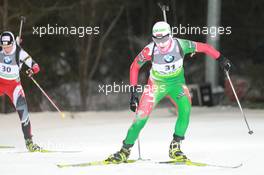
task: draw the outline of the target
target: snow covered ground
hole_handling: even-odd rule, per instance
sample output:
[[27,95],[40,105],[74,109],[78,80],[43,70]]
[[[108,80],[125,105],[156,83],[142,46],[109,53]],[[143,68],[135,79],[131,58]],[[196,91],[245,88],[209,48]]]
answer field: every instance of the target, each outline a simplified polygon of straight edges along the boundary
[[[255,133],[252,135],[247,134],[247,129],[242,117],[238,108],[231,108],[217,107],[215,108],[193,108],[191,116],[191,122],[184,142],[182,148],[189,158],[195,161],[225,165],[235,165],[243,162],[243,167],[235,169],[227,169],[211,167],[198,167],[167,165],[156,164],[149,162],[140,162],[133,164],[128,164],[74,168],[57,168],[56,164],[61,163],[78,163],[99,160],[101,160],[120,149],[121,143],[133,119],[133,114],[127,110],[123,111],[74,113],[74,114],[67,113],[66,119],[61,119],[58,113],[49,112],[37,113],[31,113],[31,118],[34,140],[46,149],[61,150],[82,151],[74,153],[28,153],[26,151],[18,117],[15,113],[6,115],[0,114],[0,145],[5,145],[16,146],[12,149],[0,149],[0,175],[7,175],[111,175],[174,175],[178,174],[197,175],[224,175],[228,174],[237,175],[260,175],[264,173],[262,160],[264,156],[264,110],[244,110],[251,126]],[[168,148],[172,137],[175,121],[175,117],[165,108],[155,110],[140,136],[142,157],[155,161],[168,160]],[[130,158],[137,159],[138,157],[137,145],[135,145]]]

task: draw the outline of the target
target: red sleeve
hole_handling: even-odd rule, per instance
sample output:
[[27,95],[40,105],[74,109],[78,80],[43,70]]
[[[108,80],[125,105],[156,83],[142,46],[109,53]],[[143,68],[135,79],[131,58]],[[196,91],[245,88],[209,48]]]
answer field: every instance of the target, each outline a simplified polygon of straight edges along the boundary
[[130,67],[130,85],[135,86],[137,85],[138,81],[138,74],[140,69],[140,65],[138,63],[138,59],[139,61],[138,57],[136,57]]
[[205,43],[198,42],[194,43],[196,44],[196,52],[200,52],[205,53],[205,54],[210,56],[211,57],[215,59],[219,58],[220,54],[220,52],[218,51],[210,45]]
[[146,63],[146,62],[151,60],[151,51],[150,46],[149,48],[148,46],[144,48],[137,56],[134,60],[130,67],[130,85],[132,86],[136,86],[138,82],[138,76],[140,68]]

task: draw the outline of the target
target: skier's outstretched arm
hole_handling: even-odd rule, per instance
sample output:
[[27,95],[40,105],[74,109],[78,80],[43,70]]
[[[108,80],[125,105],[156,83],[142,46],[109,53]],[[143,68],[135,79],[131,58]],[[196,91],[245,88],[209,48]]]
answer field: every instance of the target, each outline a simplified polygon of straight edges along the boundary
[[231,67],[231,63],[229,59],[225,58],[222,54],[213,47],[211,45],[204,43],[199,42],[195,42],[196,48],[196,52],[200,52],[204,53],[214,59],[218,61],[219,61],[221,68],[226,71],[229,71]]
[[226,71],[229,71],[230,67],[231,69],[231,64],[230,60],[226,58],[218,51],[213,47],[210,45],[206,43],[197,42],[183,39],[177,39],[182,49],[184,55],[188,54],[203,53],[204,53],[214,59],[218,61],[219,61],[221,68]]
[[220,52],[215,49],[215,48],[208,44],[207,43],[195,42],[196,47],[195,51],[197,52],[201,52],[204,53],[214,59],[215,59],[219,58],[220,54]]

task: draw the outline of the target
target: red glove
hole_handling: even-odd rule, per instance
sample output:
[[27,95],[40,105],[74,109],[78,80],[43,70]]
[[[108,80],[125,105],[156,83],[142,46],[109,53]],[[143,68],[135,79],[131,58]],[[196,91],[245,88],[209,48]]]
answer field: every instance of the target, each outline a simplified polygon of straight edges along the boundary
[[31,69],[32,69],[33,73],[36,74],[40,71],[40,68],[38,64],[34,64]]
[[34,64],[30,70],[29,68],[26,72],[28,76],[28,77],[32,77],[33,75],[38,73],[40,70],[40,68],[38,64]]

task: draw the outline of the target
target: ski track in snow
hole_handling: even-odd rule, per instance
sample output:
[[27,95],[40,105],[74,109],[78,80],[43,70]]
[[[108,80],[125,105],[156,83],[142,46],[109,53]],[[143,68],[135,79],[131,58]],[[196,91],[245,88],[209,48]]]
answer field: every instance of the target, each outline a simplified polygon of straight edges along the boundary
[[[0,137],[0,145],[13,146],[17,148],[9,149],[0,149],[0,174],[5,175],[112,175],[173,175],[177,174],[198,175],[247,175],[251,174],[258,175],[264,174],[264,170],[262,167],[262,160],[264,156],[264,110],[254,110],[244,109],[249,123],[254,132],[254,135],[249,135],[242,116],[238,108],[223,107],[203,108],[193,107],[191,117],[189,128],[186,135],[186,138],[182,145],[182,149],[189,158],[194,161],[212,164],[227,165],[236,165],[243,163],[242,167],[235,169],[229,169],[210,167],[197,167],[156,164],[149,162],[138,162],[134,164],[128,164],[71,168],[58,168],[55,164],[64,163],[79,163],[105,159],[109,155],[119,150],[128,128],[133,120],[134,115],[127,110],[123,111],[88,112],[66,113],[66,119],[61,119],[59,114],[54,112],[31,113],[30,117],[32,125],[33,137],[34,141],[46,149],[57,150],[82,151],[75,153],[28,153],[25,148],[20,123],[16,113],[4,115],[0,113],[0,124],[1,128]],[[151,115],[150,119],[140,135],[142,157],[154,161],[160,161],[169,160],[168,154],[169,144],[172,138],[176,118],[165,108],[160,108],[155,110]],[[135,144],[130,157],[132,159],[137,159],[138,155],[137,144]]]

